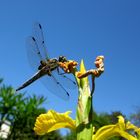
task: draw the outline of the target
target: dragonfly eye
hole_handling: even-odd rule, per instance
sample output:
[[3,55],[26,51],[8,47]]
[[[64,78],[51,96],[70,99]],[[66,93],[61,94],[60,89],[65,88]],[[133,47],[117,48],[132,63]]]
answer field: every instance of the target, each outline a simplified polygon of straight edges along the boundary
[[67,62],[67,61],[66,57],[62,56],[59,56],[59,62]]

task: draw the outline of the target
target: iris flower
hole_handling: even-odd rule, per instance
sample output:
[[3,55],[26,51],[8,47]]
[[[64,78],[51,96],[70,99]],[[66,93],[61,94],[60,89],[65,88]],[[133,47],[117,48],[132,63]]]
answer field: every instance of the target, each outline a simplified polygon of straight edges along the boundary
[[76,129],[75,122],[75,121],[70,118],[69,115],[72,112],[68,111],[64,113],[58,113],[53,110],[49,110],[46,114],[41,114],[41,115],[37,117],[34,129],[37,134],[40,135],[45,135],[43,134],[48,133],[55,130],[62,128],[68,128],[74,130]]
[[[94,133],[96,128],[94,127],[92,122],[94,117],[92,113],[93,112],[92,107],[92,97],[94,92],[95,86],[95,78],[99,77],[104,71],[104,62],[103,64],[104,57],[102,56],[98,56],[95,61],[95,63],[96,69],[86,70],[83,61],[81,61],[80,70],[79,72],[76,67],[77,63],[77,62],[73,61],[69,61],[64,63],[59,64],[62,69],[66,72],[68,73],[72,73],[75,77],[77,83],[79,96],[78,95],[78,100],[76,118],[74,121],[69,115],[72,111],[68,111],[64,113],[60,113],[53,111],[55,110],[50,110],[45,114],[41,114],[41,115],[37,117],[35,124],[34,131],[39,135],[43,135],[52,131],[62,128],[67,128],[71,130],[76,132],[77,136],[77,140],[106,140],[112,137],[116,136],[120,136],[125,138],[129,140],[138,140],[140,136],[140,129],[129,122],[125,123],[124,119],[122,116],[118,116],[118,123],[104,126],[100,128]],[[92,85],[91,90],[89,85],[88,76],[91,76],[92,80]],[[129,133],[129,130],[133,131],[135,132],[133,133]],[[132,135],[135,134],[137,135]]]

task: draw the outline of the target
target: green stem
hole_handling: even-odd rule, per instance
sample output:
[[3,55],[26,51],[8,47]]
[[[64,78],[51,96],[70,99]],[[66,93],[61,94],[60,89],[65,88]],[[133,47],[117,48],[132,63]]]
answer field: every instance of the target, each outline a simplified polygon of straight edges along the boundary
[[76,122],[77,130],[76,128],[77,134],[77,140],[91,140],[92,138],[93,127],[92,124],[92,98],[89,96],[87,96],[87,92],[88,90],[83,92],[83,90],[78,91],[81,93],[79,93],[80,95],[78,101],[77,113],[76,118]]
[[[76,70],[77,72],[76,68],[74,73],[73,73],[76,79],[78,87],[78,93],[79,93],[77,109],[76,120],[76,126],[77,140],[92,140],[93,131],[92,118],[93,118],[92,115],[93,111],[92,106],[92,97],[91,91],[92,93],[94,92],[94,88],[93,88],[92,92],[90,89],[89,83],[87,77],[80,79],[76,77]],[[84,67],[84,63],[83,66],[81,67]],[[92,85],[94,86],[94,84]]]

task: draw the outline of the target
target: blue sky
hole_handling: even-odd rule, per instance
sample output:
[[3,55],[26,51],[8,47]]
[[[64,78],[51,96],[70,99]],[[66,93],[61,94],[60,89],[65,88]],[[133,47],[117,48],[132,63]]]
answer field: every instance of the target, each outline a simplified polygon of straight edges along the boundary
[[[45,36],[45,40],[51,57],[57,57],[64,54],[67,58],[76,60],[80,63],[80,59],[84,59],[87,70],[88,69],[94,68],[93,63],[97,55],[105,55],[105,72],[100,78],[96,79],[96,88],[93,102],[95,110],[98,112],[109,112],[118,110],[128,115],[131,113],[135,112],[136,106],[140,106],[140,86],[139,82],[140,76],[140,62],[139,64],[140,56],[140,1],[136,0],[135,1],[129,0],[100,0],[96,1],[88,0],[87,1],[81,0],[73,0],[69,1],[63,0],[42,0],[38,1],[28,0],[21,1],[15,0],[10,1],[6,0],[0,3],[0,77],[4,78],[4,83],[7,85],[11,85],[16,88],[34,74],[29,65],[26,55],[25,43],[27,36],[31,35],[32,31],[32,26],[34,22],[38,21],[42,24]],[[68,110],[72,110],[72,117],[74,118],[76,110],[77,96],[77,90],[70,91],[70,101],[65,101],[53,95],[38,81],[37,82],[23,90],[21,92],[35,93],[37,95],[43,95],[48,97],[47,104],[44,106],[48,109],[54,109],[60,112],[64,112]]]

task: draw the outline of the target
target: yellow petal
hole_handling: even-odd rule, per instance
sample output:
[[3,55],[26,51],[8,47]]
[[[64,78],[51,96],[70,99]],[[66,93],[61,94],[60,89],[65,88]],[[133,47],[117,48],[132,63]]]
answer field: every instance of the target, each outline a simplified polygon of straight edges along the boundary
[[62,128],[68,128],[74,130],[76,129],[75,123],[75,119],[74,121],[73,119],[69,117],[69,114],[72,112],[68,111],[64,113],[59,113],[52,110],[50,110],[45,114],[41,114],[41,115],[37,117],[35,124],[34,131],[39,135],[45,135],[43,134],[48,133],[55,130]]
[[81,60],[80,68],[80,72],[83,73],[87,72],[86,71],[84,64],[84,62],[85,61]]
[[[80,86],[83,87],[88,85],[88,77],[87,77],[80,79]],[[82,59],[80,66],[80,73],[82,74],[86,73],[85,64],[84,66],[84,61]],[[78,74],[78,73],[77,72],[77,74]]]
[[140,137],[140,128],[139,128],[132,124],[128,121],[126,125],[127,130],[134,130]]
[[108,139],[115,136],[120,136],[125,138],[129,140],[138,140],[133,136],[128,133],[129,132],[124,131],[128,129],[125,127],[124,118],[122,116],[118,116],[118,120],[119,119],[117,124],[111,125],[107,125],[100,128],[93,137],[94,140],[103,140]]
[[122,116],[118,116],[118,126],[119,126],[121,130],[125,130],[126,129],[125,126],[125,121],[123,117]]

